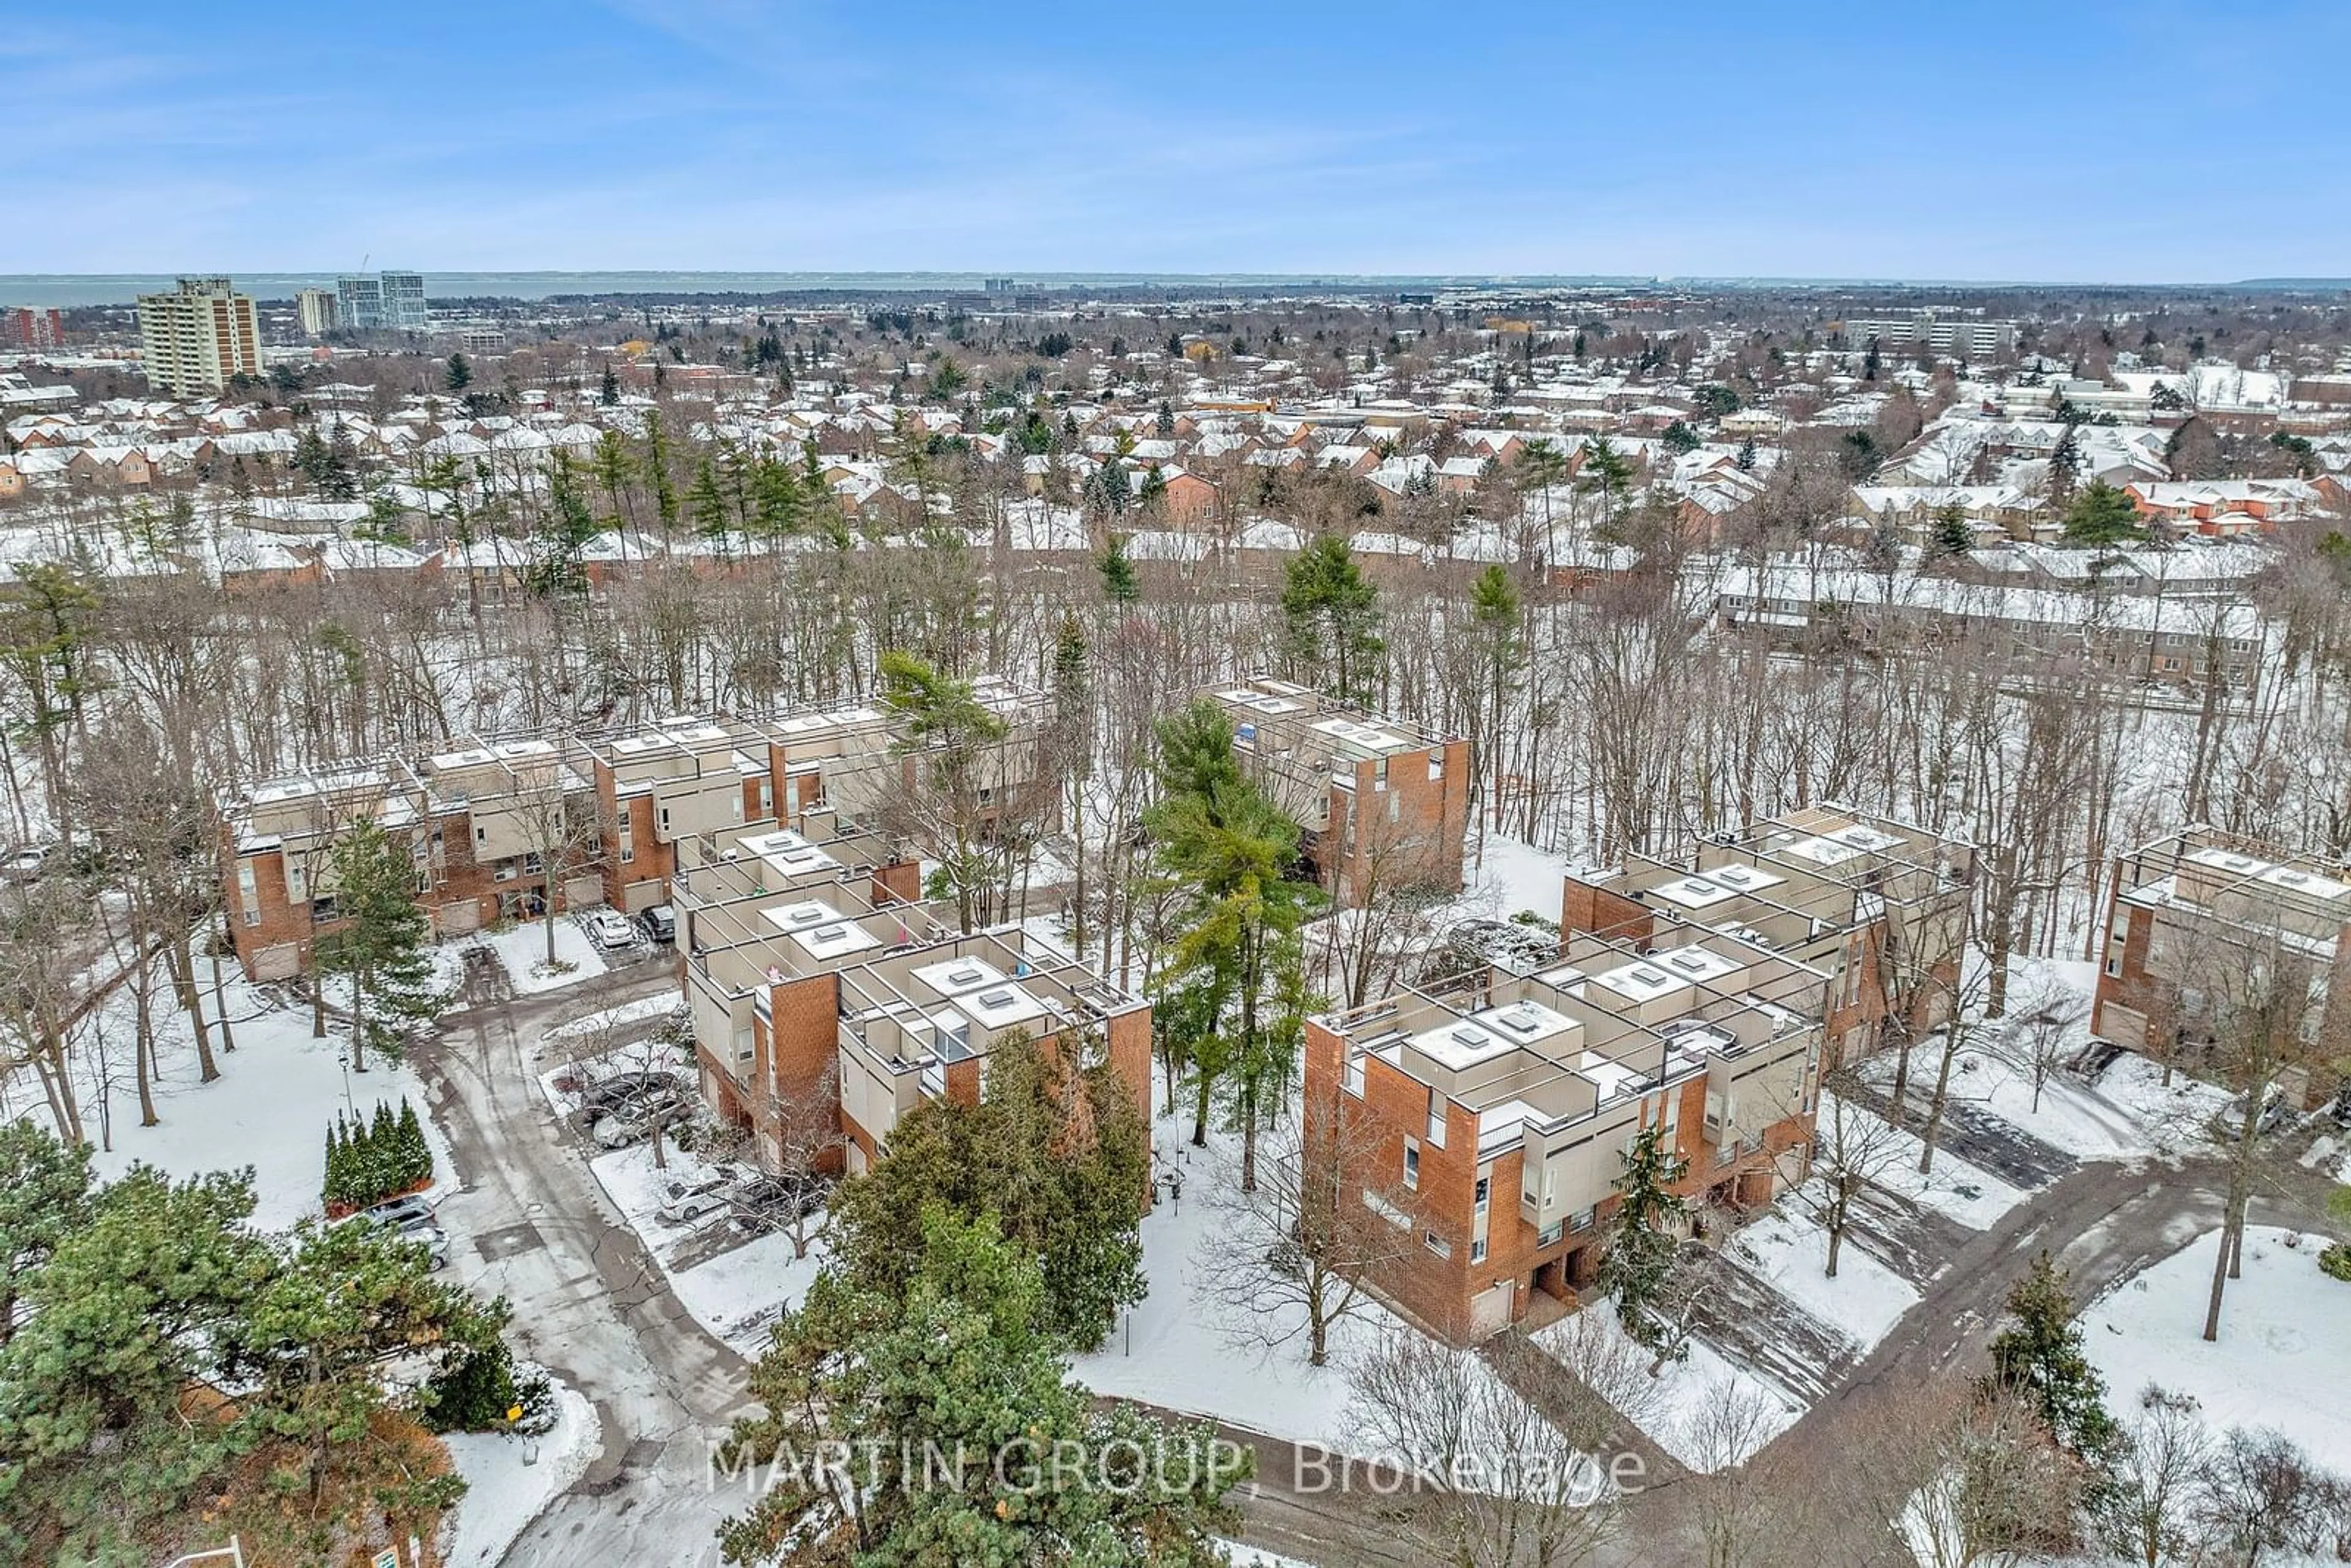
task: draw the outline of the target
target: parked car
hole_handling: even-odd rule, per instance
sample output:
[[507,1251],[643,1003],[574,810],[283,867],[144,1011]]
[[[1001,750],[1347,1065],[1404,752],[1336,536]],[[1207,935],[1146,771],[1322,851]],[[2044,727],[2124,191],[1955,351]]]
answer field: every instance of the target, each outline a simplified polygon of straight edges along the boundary
[[673,1090],[656,1089],[621,1104],[597,1121],[591,1130],[595,1142],[607,1150],[628,1146],[649,1134],[656,1124],[675,1119],[683,1105],[683,1096]]
[[396,1232],[402,1239],[424,1244],[428,1250],[429,1268],[435,1272],[446,1267],[449,1260],[449,1245],[445,1232],[435,1223],[427,1221],[423,1223],[396,1228]]
[[636,929],[624,916],[609,908],[596,912],[588,917],[588,932],[594,944],[607,951],[633,946],[637,938]]
[[46,873],[57,850],[55,844],[35,844],[25,846],[15,852],[0,868],[0,875],[14,883],[27,883],[37,880]]
[[369,1207],[359,1212],[360,1217],[390,1228],[399,1228],[433,1221],[434,1207],[423,1194],[408,1194]]
[[640,915],[639,920],[648,938],[653,942],[666,945],[674,943],[676,926],[674,908],[669,904],[653,905]]
[[676,1090],[679,1086],[675,1074],[658,1070],[618,1072],[591,1083],[580,1092],[580,1104],[573,1113],[574,1124],[585,1128],[628,1101],[651,1089]]
[[655,1213],[663,1223],[672,1225],[690,1225],[728,1211],[733,1207],[727,1197],[717,1190],[691,1193],[661,1206]]

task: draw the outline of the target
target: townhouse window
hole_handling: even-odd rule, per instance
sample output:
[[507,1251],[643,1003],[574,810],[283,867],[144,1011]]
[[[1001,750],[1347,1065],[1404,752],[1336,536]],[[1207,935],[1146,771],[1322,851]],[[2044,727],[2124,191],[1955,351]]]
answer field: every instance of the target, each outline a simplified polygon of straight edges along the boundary
[[762,820],[774,816],[772,779],[762,779],[758,785],[758,811]]
[[2111,956],[2105,961],[2104,971],[2108,977],[2119,977],[2122,970],[2122,962],[2120,956]]
[[1427,1091],[1426,1121],[1426,1141],[1432,1146],[1442,1148],[1446,1143],[1447,1102],[1442,1092],[1432,1087]]
[[474,827],[475,841],[477,845],[486,844],[488,836],[486,826],[478,824]]
[[1443,1260],[1449,1260],[1453,1254],[1453,1248],[1450,1242],[1432,1229],[1424,1233],[1424,1244],[1429,1251]]
[[1474,1193],[1474,1207],[1477,1211],[1483,1212],[1489,1210],[1491,1181],[1489,1176],[1481,1176],[1476,1179]]
[[635,857],[632,815],[624,810],[618,819],[618,858],[622,864],[632,862]]
[[420,894],[429,894],[432,883],[431,873],[429,867],[419,867],[416,875],[416,892]]
[[1472,1240],[1469,1256],[1470,1262],[1476,1263],[1484,1261],[1488,1256],[1489,1247],[1487,1239],[1483,1238],[1479,1238]]
[[259,925],[261,919],[261,914],[257,904],[248,902],[242,906],[243,923],[249,926]]
[[671,836],[671,819],[669,808],[665,803],[657,808],[657,830],[660,836],[665,840]]
[[1556,1244],[1564,1237],[1566,1221],[1561,1219],[1540,1230],[1537,1239],[1538,1248],[1547,1248]]
[[534,875],[540,874],[544,869],[543,858],[539,852],[528,852],[522,858],[522,869],[525,873]]
[[1580,1232],[1590,1228],[1594,1220],[1594,1210],[1589,1207],[1572,1215],[1567,1222],[1569,1228]]
[[494,881],[504,882],[515,880],[517,874],[517,864],[512,856],[501,859],[495,862],[493,870]]
[[311,913],[314,925],[321,925],[329,923],[335,919],[337,915],[335,900],[330,896],[318,899],[312,902]]
[[1417,1188],[1420,1172],[1420,1145],[1417,1140],[1406,1137],[1404,1147],[1404,1182],[1408,1188]]
[[1392,823],[1400,821],[1401,796],[1392,792],[1388,797],[1388,819]]
[[1364,1096],[1366,1073],[1365,1057],[1362,1054],[1350,1054],[1345,1066],[1343,1082],[1346,1092],[1358,1098]]
[[1438,781],[1444,778],[1445,767],[1445,757],[1442,749],[1435,749],[1429,753],[1427,777],[1430,781]]

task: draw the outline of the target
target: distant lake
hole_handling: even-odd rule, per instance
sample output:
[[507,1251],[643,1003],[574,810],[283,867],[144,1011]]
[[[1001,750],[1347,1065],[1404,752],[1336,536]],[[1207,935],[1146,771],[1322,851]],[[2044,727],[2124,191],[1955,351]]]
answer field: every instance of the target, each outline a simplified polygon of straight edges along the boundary
[[[555,295],[785,293],[800,291],[940,293],[978,291],[988,275],[977,272],[840,273],[654,271],[570,272],[424,272],[429,298],[493,298],[534,300]],[[1392,289],[1486,284],[1550,286],[1646,284],[1648,278],[1412,277],[1358,275],[1229,275],[1032,273],[1010,275],[1021,289],[1169,287],[1211,291],[1218,287]],[[170,290],[175,276],[0,274],[0,304],[50,307],[131,303],[139,294]],[[288,298],[304,287],[333,287],[337,274],[234,273],[239,289],[258,298]]]

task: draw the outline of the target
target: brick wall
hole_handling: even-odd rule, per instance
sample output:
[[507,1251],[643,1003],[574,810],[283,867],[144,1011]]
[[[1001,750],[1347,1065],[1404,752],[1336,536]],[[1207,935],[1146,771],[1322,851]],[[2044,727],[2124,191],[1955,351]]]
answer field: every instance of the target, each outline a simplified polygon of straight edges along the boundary
[[1561,920],[1562,933],[1590,933],[1612,936],[1638,945],[1646,945],[1654,937],[1654,916],[1646,906],[1595,884],[1571,876],[1564,877]]

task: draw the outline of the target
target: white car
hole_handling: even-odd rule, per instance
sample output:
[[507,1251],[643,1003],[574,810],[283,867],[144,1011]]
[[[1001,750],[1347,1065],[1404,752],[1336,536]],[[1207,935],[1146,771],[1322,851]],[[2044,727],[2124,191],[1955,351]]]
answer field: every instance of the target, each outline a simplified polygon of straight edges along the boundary
[[636,929],[626,918],[612,910],[599,910],[588,919],[588,926],[590,938],[598,946],[609,950],[633,946],[637,936]]
[[657,1218],[664,1224],[677,1226],[696,1224],[712,1216],[726,1212],[733,1207],[730,1201],[717,1191],[687,1194],[664,1205],[657,1211]]

